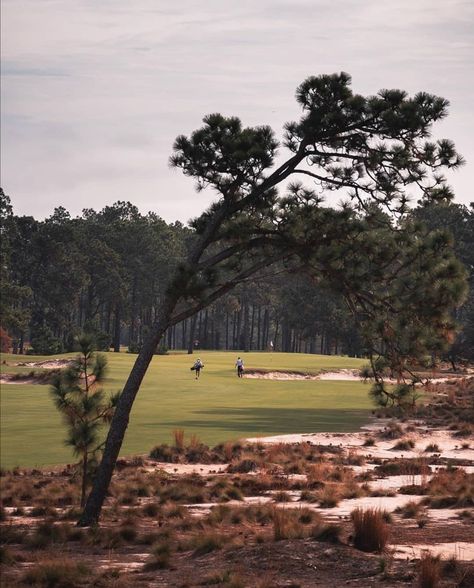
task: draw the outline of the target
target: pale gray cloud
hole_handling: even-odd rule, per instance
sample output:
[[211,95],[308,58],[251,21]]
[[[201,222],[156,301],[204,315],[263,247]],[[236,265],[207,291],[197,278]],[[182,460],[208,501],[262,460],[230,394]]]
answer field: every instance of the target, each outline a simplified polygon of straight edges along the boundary
[[[423,89],[449,98],[452,113],[436,130],[437,136],[451,137],[469,162],[474,161],[472,99],[474,9],[470,1],[394,0],[386,3],[379,0],[245,0],[171,1],[159,0],[4,0],[2,14],[3,81],[2,86],[2,185],[12,197],[17,212],[43,217],[62,204],[75,213],[86,207],[100,207],[121,198],[133,201],[144,211],[153,210],[168,220],[186,220],[204,208],[213,195],[194,194],[192,182],[167,166],[174,137],[197,128],[204,114],[217,111],[242,117],[245,124],[271,124],[279,133],[284,122],[298,117],[293,91],[306,76],[344,70],[352,74],[355,91],[372,94],[384,87],[401,87],[412,93]],[[450,177],[460,203],[474,200],[469,182],[470,164]]]

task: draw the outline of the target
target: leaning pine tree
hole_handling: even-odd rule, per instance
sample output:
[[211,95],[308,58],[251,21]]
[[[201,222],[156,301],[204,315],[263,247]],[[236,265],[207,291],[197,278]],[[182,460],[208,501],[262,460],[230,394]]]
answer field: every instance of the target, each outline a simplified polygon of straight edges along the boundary
[[73,361],[71,365],[56,376],[51,387],[51,392],[55,405],[62,415],[68,430],[68,435],[64,443],[73,449],[74,455],[80,457],[81,493],[81,506],[84,506],[87,487],[97,463],[97,457],[102,448],[104,443],[101,439],[101,428],[105,423],[109,423],[113,415],[118,395],[107,398],[100,386],[106,376],[107,362],[106,357],[102,354],[96,354],[93,337],[84,334],[78,340],[80,353]]
[[[216,200],[192,225],[194,231],[186,261],[177,270],[169,284],[149,336],[145,340],[120,397],[109,431],[101,463],[79,524],[85,526],[97,523],[128,424],[133,403],[157,346],[166,329],[204,308],[250,277],[277,262],[293,267],[307,267],[317,279],[325,280],[344,295],[356,314],[362,310],[366,324],[376,324],[371,315],[382,317],[377,322],[388,338],[394,312],[403,315],[406,307],[390,303],[398,296],[396,291],[387,293],[384,287],[390,278],[415,269],[421,255],[400,255],[425,240],[423,234],[404,226],[402,221],[408,210],[408,192],[432,202],[452,199],[452,194],[441,172],[445,168],[455,168],[463,163],[450,140],[429,141],[432,124],[446,116],[448,103],[442,98],[421,92],[412,97],[399,90],[381,90],[377,95],[365,97],[352,92],[350,75],[342,73],[308,78],[297,88],[296,97],[302,112],[299,120],[286,124],[282,145],[288,156],[276,169],[273,163],[279,144],[269,126],[243,127],[239,118],[213,114],[204,118],[204,125],[189,136],[176,138],[171,164],[196,181],[197,191],[209,188],[216,192]],[[370,211],[375,205],[391,218],[384,230],[395,234],[389,260],[385,259],[377,238],[371,239],[373,249],[369,250],[363,234],[374,229]],[[460,300],[443,291],[448,271],[438,277],[443,283],[436,296],[423,301],[410,296],[413,313],[423,305],[441,303],[436,324],[437,335],[445,328],[445,313]],[[337,210],[323,207],[324,194],[336,190],[344,199],[344,206]],[[276,189],[293,180],[287,197],[280,197]],[[395,284],[406,291],[413,287],[410,281],[401,279]],[[447,258],[450,254],[447,243],[439,243],[439,253]],[[346,251],[351,251],[356,263],[345,264]],[[366,288],[364,274],[374,279],[373,287]],[[437,243],[427,243],[428,250],[435,251]],[[372,261],[368,266],[364,257],[367,253]],[[392,253],[400,253],[392,262]]]

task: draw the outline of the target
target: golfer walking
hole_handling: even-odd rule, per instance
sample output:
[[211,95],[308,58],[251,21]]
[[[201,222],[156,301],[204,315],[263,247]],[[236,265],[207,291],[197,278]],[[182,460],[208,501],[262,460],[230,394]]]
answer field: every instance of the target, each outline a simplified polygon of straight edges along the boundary
[[237,376],[242,379],[244,370],[244,365],[243,361],[239,356],[238,358],[235,365],[237,369]]

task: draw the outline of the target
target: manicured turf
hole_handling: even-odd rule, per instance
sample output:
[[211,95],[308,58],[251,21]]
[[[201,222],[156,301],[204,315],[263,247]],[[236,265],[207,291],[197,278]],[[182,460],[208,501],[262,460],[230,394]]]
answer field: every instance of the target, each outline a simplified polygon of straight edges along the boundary
[[[146,453],[156,444],[171,441],[173,428],[183,428],[187,435],[195,434],[203,441],[209,444],[250,436],[319,431],[352,431],[368,420],[371,404],[367,394],[369,386],[360,382],[340,381],[278,381],[236,378],[234,367],[237,352],[200,352],[205,367],[198,382],[189,368],[198,355],[190,356],[183,354],[155,356],[136,400],[122,451],[123,455]],[[1,464],[5,469],[17,465],[29,467],[73,462],[71,450],[63,445],[64,428],[49,396],[48,386],[36,385],[9,384],[1,387]],[[244,358],[246,367],[317,372],[323,370],[360,367],[365,361],[346,357],[274,353],[239,354]],[[135,355],[108,353],[110,376],[105,386],[107,390],[118,391],[123,385],[135,359]],[[24,360],[38,361],[51,358],[30,357],[24,358],[3,354],[2,372],[14,372],[7,364]]]

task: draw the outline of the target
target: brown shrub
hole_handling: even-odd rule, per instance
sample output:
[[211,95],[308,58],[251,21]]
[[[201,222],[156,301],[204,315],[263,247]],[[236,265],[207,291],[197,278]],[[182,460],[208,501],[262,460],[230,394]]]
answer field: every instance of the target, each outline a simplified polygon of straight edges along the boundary
[[397,442],[392,449],[392,450],[397,451],[409,451],[415,448],[415,442],[411,439],[402,439]]
[[424,552],[421,556],[418,568],[418,574],[417,581],[419,588],[438,588],[441,574],[441,568],[440,557],[432,555],[430,552]]
[[329,523],[325,523],[320,519],[312,528],[310,532],[310,537],[318,541],[334,543],[339,543],[342,530],[341,526],[337,524]]
[[379,434],[380,437],[384,439],[395,439],[401,437],[403,433],[403,428],[399,424],[394,422],[390,422],[387,427],[382,430]]
[[193,555],[198,556],[206,554],[216,550],[222,549],[226,543],[230,542],[233,539],[227,534],[219,534],[212,531],[199,533],[192,538],[187,546],[193,549]]
[[273,494],[273,498],[274,502],[290,502],[292,501],[291,497],[287,492],[283,491],[278,491]]
[[433,508],[438,508],[451,507],[466,508],[474,506],[474,474],[468,474],[464,469],[444,469],[438,471],[428,483],[427,490],[429,497],[425,501]]
[[90,574],[88,568],[82,564],[63,558],[59,559],[45,559],[34,565],[24,574],[22,579],[25,584],[30,585],[49,587],[60,586],[67,586],[72,588],[82,583],[83,577]]
[[174,446],[180,451],[184,450],[184,430],[182,429],[173,429]]
[[383,551],[388,541],[388,528],[382,513],[379,509],[369,509],[365,510],[359,509],[355,509],[351,514],[352,521],[354,526],[354,546],[358,549],[368,552],[379,552]]
[[272,511],[273,530],[274,540],[277,541],[287,539],[304,538],[307,534],[306,530],[299,520],[298,512],[296,512],[290,509],[278,508],[275,507]]
[[396,513],[401,514],[402,518],[408,519],[409,518],[416,518],[420,516],[420,512],[423,508],[421,503],[412,500],[408,502],[403,506],[397,507],[395,510]]
[[336,486],[332,485],[331,486],[327,485],[321,490],[317,492],[318,501],[321,508],[334,508],[339,502],[341,497],[339,489]]
[[149,559],[144,565],[144,570],[149,571],[168,568],[170,566],[171,552],[171,547],[170,540],[162,539],[156,543],[152,546],[152,550],[151,555]]

